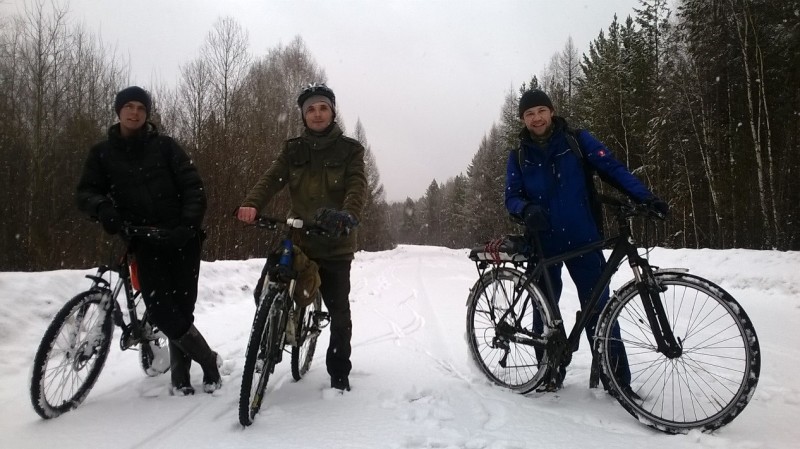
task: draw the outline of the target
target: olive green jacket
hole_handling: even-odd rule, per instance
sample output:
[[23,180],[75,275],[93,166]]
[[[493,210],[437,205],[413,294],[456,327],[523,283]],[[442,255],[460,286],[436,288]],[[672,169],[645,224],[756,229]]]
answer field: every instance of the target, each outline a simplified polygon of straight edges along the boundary
[[[311,223],[318,208],[330,208],[347,211],[359,220],[366,199],[367,185],[364,166],[364,148],[357,140],[344,136],[338,125],[334,124],[326,134],[318,135],[306,129],[301,136],[285,141],[284,147],[272,165],[250,191],[241,206],[256,208],[260,213],[269,202],[285,185],[289,185],[292,207],[290,215]],[[312,235],[299,235],[299,245],[310,258],[335,260],[352,259],[357,245],[356,231],[347,236],[335,238]]]

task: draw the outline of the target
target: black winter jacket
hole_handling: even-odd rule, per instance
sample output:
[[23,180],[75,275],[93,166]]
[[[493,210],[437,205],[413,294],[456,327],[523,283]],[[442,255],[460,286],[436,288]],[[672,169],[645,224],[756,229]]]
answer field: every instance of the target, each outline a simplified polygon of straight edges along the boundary
[[147,123],[144,130],[135,136],[124,139],[120,134],[119,123],[109,127],[108,139],[93,146],[90,151],[78,186],[76,198],[79,209],[92,217],[96,217],[99,205],[111,201],[125,221],[138,226],[151,226],[168,229],[181,225],[197,229],[201,226],[207,204],[203,183],[198,172],[186,152],[171,137],[160,135],[153,124]]

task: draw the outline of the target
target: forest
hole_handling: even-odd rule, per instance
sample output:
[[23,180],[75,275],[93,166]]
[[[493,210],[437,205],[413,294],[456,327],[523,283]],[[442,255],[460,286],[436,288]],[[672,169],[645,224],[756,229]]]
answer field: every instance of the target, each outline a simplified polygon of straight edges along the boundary
[[[800,185],[797,181],[800,167],[800,4],[795,0],[777,2],[762,0],[682,0],[675,11],[668,10],[666,0],[640,0],[640,7],[624,20],[615,20],[589,44],[588,52],[580,54],[571,39],[551,58],[545,70],[516,91],[508,93],[497,121],[489,127],[468,167],[459,175],[442,182],[433,179],[423,197],[391,205],[398,241],[460,248],[520,229],[510,221],[503,205],[503,184],[509,151],[518,147],[520,122],[517,118],[517,99],[526,88],[537,87],[549,93],[558,111],[573,127],[588,129],[656,193],[670,204],[671,216],[661,225],[644,228],[646,244],[678,248],[734,248],[800,250]],[[598,191],[613,196],[613,190],[598,184]]]
[[[390,204],[386,201],[373,151],[360,121],[346,133],[362,142],[367,150],[369,196],[359,229],[360,248],[367,251],[385,250],[402,243],[464,248],[521,229],[510,220],[503,205],[505,167],[509,152],[518,144],[517,98],[530,86],[548,91],[560,114],[574,126],[588,129],[656,193],[671,204],[671,219],[647,230],[646,244],[680,248],[800,249],[800,227],[798,223],[800,143],[800,0],[682,0],[670,11],[665,0],[640,0],[640,6],[623,20],[616,19],[581,52],[570,38],[543,71],[505,96],[504,106],[475,147],[473,161],[452,179],[423,181],[428,187],[423,197]],[[0,18],[0,249],[0,271],[20,271],[86,267],[109,259],[119,244],[75,209],[74,190],[90,145],[104,139],[109,125],[117,121],[111,106],[115,92],[126,86],[127,66],[89,30],[70,24],[68,8],[42,1],[30,3],[22,15]],[[182,63],[177,84],[146,86],[154,98],[153,123],[184,146],[203,176],[208,196],[206,260],[263,257],[273,243],[257,232],[244,232],[230,214],[278,152],[283,141],[300,133],[302,125],[295,103],[298,87],[312,80],[326,81],[325,69],[317,64],[300,36],[261,55],[251,53],[247,31],[231,17],[220,17],[209,31],[196,58]],[[273,200],[269,213],[288,211],[288,195]]]

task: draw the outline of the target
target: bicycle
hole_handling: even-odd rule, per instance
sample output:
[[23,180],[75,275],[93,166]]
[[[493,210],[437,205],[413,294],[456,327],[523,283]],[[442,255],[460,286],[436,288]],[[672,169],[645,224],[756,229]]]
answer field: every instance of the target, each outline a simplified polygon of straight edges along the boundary
[[[44,419],[51,419],[78,407],[88,395],[98,378],[108,356],[115,325],[123,331],[119,342],[121,350],[139,349],[139,363],[146,375],[154,377],[169,371],[169,350],[167,337],[149,321],[148,312],[137,310],[143,305],[136,275],[136,264],[133,256],[127,248],[114,265],[100,265],[95,274],[85,276],[92,281],[91,287],[73,297],[59,310],[46,330],[35,355],[30,390],[32,405],[37,414]],[[166,239],[169,231],[147,227],[124,226],[121,233],[130,238]],[[125,296],[124,306],[118,299],[122,291]]]
[[304,226],[303,220],[294,218],[282,219],[259,216],[254,223],[256,227],[272,231],[285,228],[286,232],[279,246],[279,258],[275,264],[268,256],[265,268],[266,276],[262,276],[262,284],[245,356],[239,402],[239,421],[242,426],[250,426],[262,405],[266,388],[270,375],[281,361],[286,347],[290,347],[292,378],[298,382],[308,371],[314,355],[317,340],[322,330],[330,321],[329,315],[322,311],[322,297],[318,291],[311,303],[304,307],[299,307],[294,300],[297,273],[293,270],[294,246],[291,235],[294,230],[305,229],[304,232],[325,233],[316,226]]
[[[635,277],[616,290],[600,313],[591,350],[590,388],[596,388],[599,379],[614,398],[632,415],[645,424],[667,433],[684,433],[694,429],[712,431],[725,425],[739,415],[754,394],[760,371],[760,349],[755,330],[743,308],[721,287],[684,269],[661,269],[651,266],[648,260],[649,252],[641,256],[632,235],[631,224],[632,218],[665,219],[645,206],[604,198],[616,213],[617,235],[552,258],[544,258],[537,234],[531,239],[516,235],[472,250],[469,256],[476,264],[480,276],[468,296],[467,336],[471,354],[483,373],[496,384],[525,394],[543,386],[559,385],[579,344],[580,336],[612,276],[626,257]],[[554,297],[547,267],[607,247],[614,248],[584,310],[578,312],[574,326],[568,335]],[[629,385],[615,375],[615,357],[611,357],[612,345],[626,346],[631,375]],[[614,336],[617,323],[620,330],[619,336]]]

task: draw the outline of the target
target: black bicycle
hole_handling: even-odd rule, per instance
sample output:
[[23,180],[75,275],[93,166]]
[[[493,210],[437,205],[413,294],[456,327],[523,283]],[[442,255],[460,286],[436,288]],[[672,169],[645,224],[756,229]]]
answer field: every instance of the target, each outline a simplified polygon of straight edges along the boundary
[[291,237],[293,230],[324,233],[314,226],[304,226],[302,219],[280,219],[261,216],[254,221],[256,227],[273,231],[284,228],[286,232],[277,252],[277,259],[268,257],[259,288],[260,292],[245,357],[239,403],[239,420],[242,426],[250,426],[262,406],[268,381],[277,364],[281,362],[285,350],[291,353],[291,372],[294,379],[298,382],[309,370],[321,330],[329,323],[329,315],[322,311],[322,299],[318,291],[310,304],[299,308],[294,299],[297,275],[293,269],[294,245]]
[[[169,350],[167,337],[150,322],[139,291],[135,259],[127,249],[114,266],[104,265],[98,267],[96,274],[85,276],[92,281],[91,287],[70,299],[55,316],[45,332],[35,355],[30,390],[32,405],[39,416],[46,419],[54,418],[79,406],[88,395],[103,368],[109,352],[115,326],[121,327],[122,333],[119,343],[121,350],[138,349],[140,365],[147,376],[155,377],[169,370]],[[155,228],[125,226],[121,232],[131,238],[154,239],[166,239],[169,231]],[[120,292],[124,292],[125,300],[124,305],[119,302]]]
[[[646,206],[606,199],[615,211],[618,235],[553,258],[543,258],[540,240],[514,236],[471,250],[470,257],[476,264],[480,276],[468,297],[467,330],[469,346],[473,357],[485,375],[498,385],[523,393],[560,384],[590,317],[599,312],[592,352],[590,387],[596,388],[599,380],[627,411],[644,424],[668,433],[685,433],[692,429],[712,431],[730,422],[743,410],[754,393],[760,373],[760,349],[755,330],[743,308],[721,287],[684,269],[659,269],[650,265],[646,254],[641,256],[633,238],[630,221],[634,218],[664,219]],[[546,268],[608,246],[614,248],[584,310],[578,312],[574,326],[568,336],[559,309],[552,299],[554,290]],[[615,291],[601,312],[596,310],[598,299],[626,257],[635,277]],[[626,349],[630,370],[630,381],[615,373],[621,344]]]

